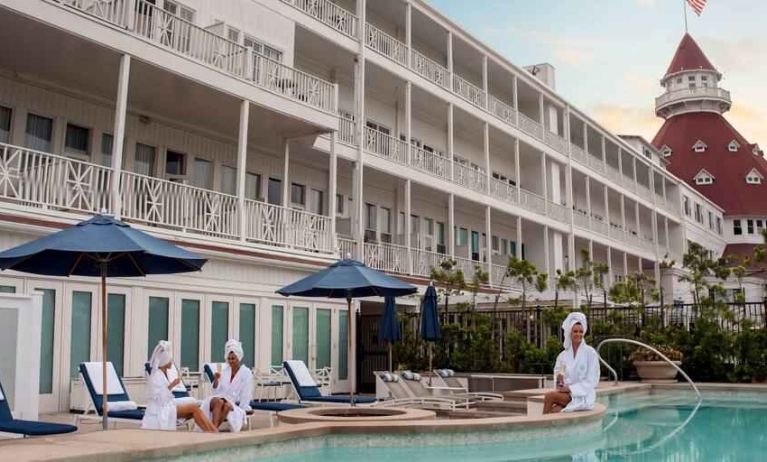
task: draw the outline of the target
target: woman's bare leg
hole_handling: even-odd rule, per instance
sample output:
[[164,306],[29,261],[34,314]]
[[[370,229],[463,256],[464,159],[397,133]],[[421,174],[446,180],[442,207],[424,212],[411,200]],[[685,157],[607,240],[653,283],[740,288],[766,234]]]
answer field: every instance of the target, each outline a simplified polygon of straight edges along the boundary
[[555,391],[546,393],[544,401],[544,408],[543,413],[547,414],[559,412],[572,400],[571,395],[568,393]]
[[210,402],[210,410],[212,417],[212,424],[217,428],[219,427],[222,421],[220,416],[222,407],[222,404],[225,404],[225,401],[219,398],[213,398]]
[[185,404],[177,406],[177,416],[186,419],[192,418],[200,429],[206,432],[217,432],[218,430],[207,418],[201,408],[194,404]]
[[226,420],[228,415],[231,410],[231,406],[233,406],[227,401],[223,401],[220,414],[221,418],[221,422],[222,424]]

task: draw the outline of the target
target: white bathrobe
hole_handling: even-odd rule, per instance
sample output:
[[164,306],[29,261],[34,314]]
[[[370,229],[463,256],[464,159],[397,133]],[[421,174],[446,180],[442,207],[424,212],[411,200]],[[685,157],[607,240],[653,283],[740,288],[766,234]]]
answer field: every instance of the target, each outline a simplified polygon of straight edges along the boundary
[[177,422],[177,406],[173,394],[169,388],[170,381],[160,369],[154,369],[148,378],[146,383],[148,400],[141,426],[142,429],[159,430],[176,430]]
[[600,376],[598,353],[583,340],[574,357],[572,346],[559,353],[554,370],[555,377],[564,369],[564,382],[570,389],[572,401],[562,410],[568,412],[593,409],[596,399],[596,389]]
[[227,364],[222,370],[218,385],[212,389],[212,395],[203,402],[202,409],[208,418],[212,420],[212,414],[210,410],[210,403],[213,398],[223,398],[234,406],[234,409],[228,413],[227,420],[230,426],[232,432],[240,432],[247,416],[246,412],[250,410],[250,402],[252,398],[253,388],[253,376],[250,369],[241,365],[233,380],[230,367]]

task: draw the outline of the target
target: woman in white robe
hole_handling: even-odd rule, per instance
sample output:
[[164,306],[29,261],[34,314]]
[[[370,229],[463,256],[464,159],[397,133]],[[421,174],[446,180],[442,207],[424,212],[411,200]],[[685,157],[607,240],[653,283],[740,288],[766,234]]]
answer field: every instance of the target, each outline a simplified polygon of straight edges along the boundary
[[169,379],[168,372],[172,365],[172,345],[167,341],[160,341],[154,351],[150,360],[151,371],[147,381],[147,392],[148,400],[141,426],[142,429],[159,430],[176,430],[177,424],[177,419],[186,419],[193,418],[197,426],[207,432],[217,432],[217,428],[208,420],[198,405],[194,403],[177,403],[172,391],[180,382],[180,378]]
[[217,429],[224,421],[228,422],[232,432],[240,432],[247,418],[247,412],[251,409],[250,405],[253,389],[253,376],[250,369],[240,363],[244,355],[241,343],[235,340],[229,340],[225,346],[226,365],[221,372],[216,372],[212,386],[212,395],[204,401],[202,407],[203,411]]
[[557,390],[545,394],[544,409],[544,414],[559,412],[568,412],[593,409],[596,401],[596,389],[600,376],[600,369],[598,353],[591,346],[587,345],[583,337],[587,330],[587,321],[585,315],[579,312],[571,312],[563,323],[562,327],[564,331],[564,349],[557,358],[554,372],[557,383]]

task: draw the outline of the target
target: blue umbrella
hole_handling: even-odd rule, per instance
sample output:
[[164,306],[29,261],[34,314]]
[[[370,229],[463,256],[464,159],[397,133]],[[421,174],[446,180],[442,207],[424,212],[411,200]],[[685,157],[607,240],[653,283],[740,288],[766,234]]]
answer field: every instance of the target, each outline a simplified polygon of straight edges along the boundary
[[[373,296],[392,297],[407,295],[417,292],[417,288],[400,280],[370,268],[358,261],[350,259],[342,259],[326,268],[278,290],[277,293],[286,296],[320,297],[327,298],[343,298],[347,299],[348,313],[347,319],[348,325],[348,348],[347,355],[351,355],[352,343],[351,335],[353,319],[351,309],[351,299]],[[352,388],[352,405],[354,392]]]
[[436,290],[431,284],[426,291],[422,303],[422,308],[420,330],[420,334],[423,339],[429,342],[429,365],[430,383],[431,385],[432,365],[432,354],[433,342],[439,340],[441,336],[440,324],[438,314],[438,303]]
[[389,371],[391,371],[393,367],[392,354],[392,344],[401,340],[402,336],[397,315],[395,298],[391,296],[386,296],[385,301],[384,312],[381,321],[379,331],[379,335],[381,339],[389,343],[388,347]]
[[[99,276],[101,280],[102,315],[103,383],[106,384],[107,330],[106,278],[144,276],[150,274],[170,274],[197,271],[205,264],[206,259],[136,229],[110,216],[96,215],[90,219],[55,233],[0,253],[0,269],[9,269],[27,273],[54,276]],[[108,401],[104,385],[102,416],[103,429],[107,429]]]

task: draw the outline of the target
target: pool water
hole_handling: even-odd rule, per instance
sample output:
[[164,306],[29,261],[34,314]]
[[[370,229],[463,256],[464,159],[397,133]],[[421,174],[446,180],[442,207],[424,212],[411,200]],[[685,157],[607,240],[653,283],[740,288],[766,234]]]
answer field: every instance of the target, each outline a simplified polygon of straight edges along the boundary
[[[432,440],[419,440],[419,435],[401,436],[384,436],[377,442],[375,436],[337,436],[301,442],[283,448],[251,448],[250,454],[240,453],[228,460],[286,462],[373,462],[436,461],[441,462],[464,461],[476,462],[485,461],[672,461],[676,462],[735,461],[767,461],[767,394],[752,393],[732,394],[717,393],[705,395],[700,403],[690,393],[616,395],[600,400],[609,407],[604,419],[582,434],[559,437],[550,434],[521,438],[511,436],[512,441],[478,442],[478,432],[462,435],[452,435],[447,444]],[[394,445],[391,438],[398,438]]]

